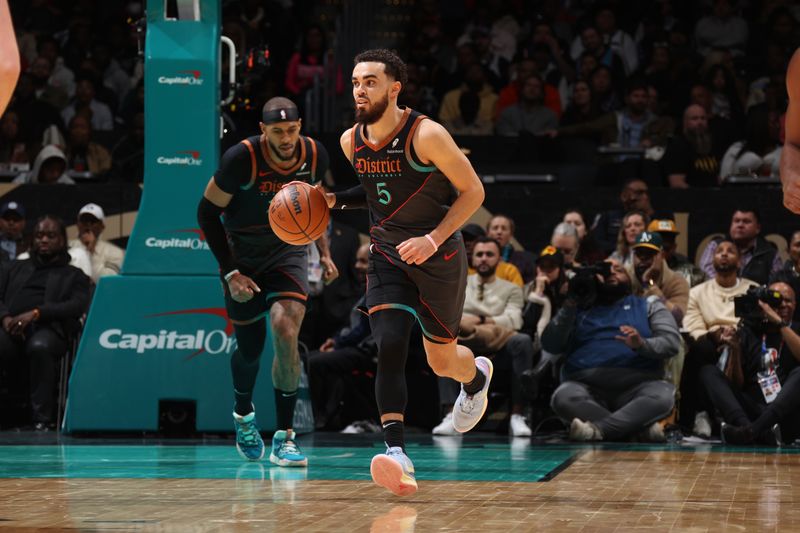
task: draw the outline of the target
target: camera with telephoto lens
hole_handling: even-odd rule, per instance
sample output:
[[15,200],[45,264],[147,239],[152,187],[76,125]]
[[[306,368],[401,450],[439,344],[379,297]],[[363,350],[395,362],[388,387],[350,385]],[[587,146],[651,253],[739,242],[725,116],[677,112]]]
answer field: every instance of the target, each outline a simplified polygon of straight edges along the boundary
[[595,301],[597,296],[598,288],[601,282],[597,279],[597,275],[602,276],[604,280],[611,275],[611,263],[607,262],[598,262],[596,264],[584,267],[579,267],[574,269],[574,275],[569,279],[567,296],[575,300],[576,304],[581,308],[586,308],[591,306]]
[[758,304],[759,301],[763,302],[773,309],[777,310],[781,304],[782,300],[782,296],[779,292],[763,286],[754,286],[749,288],[745,294],[734,298],[734,310],[735,316],[748,320],[754,320],[759,321],[764,318],[763,312],[761,308]]

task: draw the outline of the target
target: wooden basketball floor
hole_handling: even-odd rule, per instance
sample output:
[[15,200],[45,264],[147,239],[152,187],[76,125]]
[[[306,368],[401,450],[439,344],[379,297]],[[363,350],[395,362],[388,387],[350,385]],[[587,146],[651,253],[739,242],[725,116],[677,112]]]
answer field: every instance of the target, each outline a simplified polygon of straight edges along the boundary
[[420,490],[413,496],[400,499],[371,484],[369,476],[369,460],[384,447],[377,436],[322,434],[300,437],[299,442],[310,459],[308,469],[287,469],[240,460],[230,440],[166,442],[61,439],[0,432],[0,530],[147,531],[340,531],[344,532],[509,531],[800,531],[800,449],[732,448],[719,445],[595,445],[533,444],[528,440],[478,434],[455,437],[413,436],[407,450],[415,464]]

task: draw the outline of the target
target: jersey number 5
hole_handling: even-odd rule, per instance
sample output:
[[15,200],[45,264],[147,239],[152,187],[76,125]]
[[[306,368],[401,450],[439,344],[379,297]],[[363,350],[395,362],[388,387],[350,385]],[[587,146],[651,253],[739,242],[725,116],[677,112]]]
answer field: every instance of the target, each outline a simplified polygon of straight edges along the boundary
[[380,182],[376,184],[376,185],[379,198],[379,202],[384,205],[390,204],[391,200],[391,195],[385,187],[386,183],[384,182]]

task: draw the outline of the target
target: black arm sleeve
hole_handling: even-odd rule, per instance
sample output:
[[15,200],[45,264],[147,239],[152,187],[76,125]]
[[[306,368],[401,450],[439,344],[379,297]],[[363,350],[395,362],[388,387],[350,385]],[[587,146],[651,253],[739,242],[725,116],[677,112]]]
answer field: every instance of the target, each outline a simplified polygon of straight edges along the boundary
[[234,260],[227,241],[227,237],[220,217],[224,208],[217,206],[203,196],[198,206],[197,216],[199,225],[205,236],[208,245],[220,266],[223,276],[235,269]]
[[361,184],[346,190],[336,192],[336,202],[333,209],[362,209],[367,207],[367,203],[366,192]]

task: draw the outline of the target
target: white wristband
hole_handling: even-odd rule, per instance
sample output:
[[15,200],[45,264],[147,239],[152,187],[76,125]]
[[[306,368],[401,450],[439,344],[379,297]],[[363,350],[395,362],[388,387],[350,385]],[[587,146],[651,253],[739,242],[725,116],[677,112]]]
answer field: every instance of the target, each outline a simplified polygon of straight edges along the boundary
[[434,254],[437,250],[438,252],[438,246],[437,246],[435,241],[434,240],[430,235],[431,234],[425,234],[425,238],[429,241],[434,248]]
[[225,274],[224,279],[227,282],[225,283],[229,282],[232,277],[240,273],[239,269],[235,269]]

